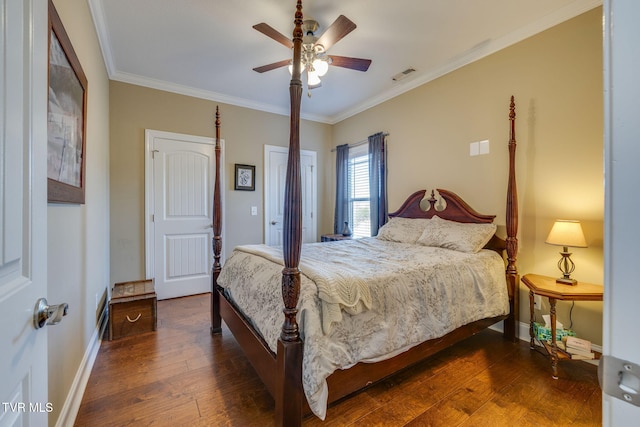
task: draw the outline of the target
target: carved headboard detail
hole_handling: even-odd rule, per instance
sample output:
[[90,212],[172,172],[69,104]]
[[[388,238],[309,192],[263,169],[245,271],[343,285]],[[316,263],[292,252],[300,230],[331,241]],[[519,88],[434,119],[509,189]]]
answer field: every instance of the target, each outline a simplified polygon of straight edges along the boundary
[[[411,218],[425,218],[429,219],[436,215],[443,219],[465,223],[492,223],[496,215],[487,215],[479,213],[469,206],[464,200],[454,193],[450,191],[441,189],[431,191],[430,197],[426,199],[429,205],[426,210],[422,208],[422,203],[428,190],[419,190],[409,196],[399,209],[393,213],[389,213],[390,218],[396,217]],[[494,235],[490,242],[484,247],[500,252],[506,249],[506,243],[504,239]]]

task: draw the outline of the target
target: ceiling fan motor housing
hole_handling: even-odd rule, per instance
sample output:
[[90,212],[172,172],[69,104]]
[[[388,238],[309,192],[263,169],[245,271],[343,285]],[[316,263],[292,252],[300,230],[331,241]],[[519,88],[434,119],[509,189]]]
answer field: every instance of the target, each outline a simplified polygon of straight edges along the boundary
[[303,23],[302,28],[304,36],[305,35],[309,35],[313,36],[317,30],[318,29],[318,25],[317,21],[313,20],[304,20]]

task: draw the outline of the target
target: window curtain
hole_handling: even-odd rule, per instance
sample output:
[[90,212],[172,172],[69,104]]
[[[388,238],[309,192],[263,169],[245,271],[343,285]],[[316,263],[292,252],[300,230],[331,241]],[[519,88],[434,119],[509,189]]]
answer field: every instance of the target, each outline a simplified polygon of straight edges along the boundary
[[376,236],[380,227],[386,223],[387,217],[386,165],[385,152],[385,134],[381,132],[368,136],[369,157],[370,204],[371,228],[371,235]]
[[349,220],[349,187],[348,183],[349,179],[349,147],[347,143],[336,147],[336,196],[334,222],[334,234],[340,234],[344,228],[344,222]]

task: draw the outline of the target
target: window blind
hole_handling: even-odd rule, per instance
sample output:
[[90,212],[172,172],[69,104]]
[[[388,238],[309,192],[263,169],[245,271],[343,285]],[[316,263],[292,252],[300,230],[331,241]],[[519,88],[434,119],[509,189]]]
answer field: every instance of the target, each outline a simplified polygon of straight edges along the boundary
[[363,237],[368,237],[371,235],[370,212],[369,175],[369,158],[367,146],[366,145],[350,149],[349,160],[349,209],[350,225],[354,238]]

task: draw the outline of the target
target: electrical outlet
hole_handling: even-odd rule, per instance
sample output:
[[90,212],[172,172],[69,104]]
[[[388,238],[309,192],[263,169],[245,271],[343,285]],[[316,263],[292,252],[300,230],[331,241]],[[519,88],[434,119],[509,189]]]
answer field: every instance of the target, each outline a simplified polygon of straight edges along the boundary
[[538,310],[542,309],[541,308],[542,302],[542,297],[539,295],[534,295],[534,308]]

